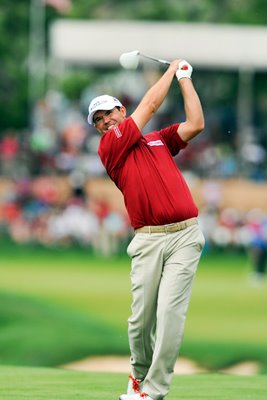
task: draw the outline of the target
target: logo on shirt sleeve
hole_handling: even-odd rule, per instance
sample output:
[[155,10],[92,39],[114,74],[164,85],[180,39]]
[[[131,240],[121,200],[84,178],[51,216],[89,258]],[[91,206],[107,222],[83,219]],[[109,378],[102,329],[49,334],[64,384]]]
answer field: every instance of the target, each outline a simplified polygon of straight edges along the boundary
[[160,140],[153,140],[155,141],[151,141],[147,142],[148,145],[152,147],[153,146],[164,146],[164,143]]

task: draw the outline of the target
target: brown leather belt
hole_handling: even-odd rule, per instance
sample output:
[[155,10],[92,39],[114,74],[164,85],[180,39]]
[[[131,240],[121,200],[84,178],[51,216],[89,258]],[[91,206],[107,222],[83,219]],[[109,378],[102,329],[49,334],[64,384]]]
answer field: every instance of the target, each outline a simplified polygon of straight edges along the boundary
[[197,218],[192,218],[179,222],[165,225],[153,226],[144,226],[140,228],[135,229],[134,233],[150,233],[148,234],[155,233],[159,233],[176,232],[184,229],[188,227],[193,225],[198,224]]

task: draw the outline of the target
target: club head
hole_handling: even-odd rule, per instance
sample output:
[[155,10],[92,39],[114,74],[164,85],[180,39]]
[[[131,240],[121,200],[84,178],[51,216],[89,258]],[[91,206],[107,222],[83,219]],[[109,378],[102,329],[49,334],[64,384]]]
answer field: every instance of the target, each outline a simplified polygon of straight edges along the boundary
[[122,67],[126,69],[135,69],[137,68],[139,64],[140,53],[137,49],[136,51],[133,51],[121,54],[119,61]]

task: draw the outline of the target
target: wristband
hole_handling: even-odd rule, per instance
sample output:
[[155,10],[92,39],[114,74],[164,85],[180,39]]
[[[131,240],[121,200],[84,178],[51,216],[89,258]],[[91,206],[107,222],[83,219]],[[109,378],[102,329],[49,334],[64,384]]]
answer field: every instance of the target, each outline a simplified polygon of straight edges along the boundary
[[187,61],[183,60],[179,63],[179,66],[176,72],[176,76],[178,80],[178,81],[183,78],[187,78],[191,79],[191,76],[193,69],[192,67]]

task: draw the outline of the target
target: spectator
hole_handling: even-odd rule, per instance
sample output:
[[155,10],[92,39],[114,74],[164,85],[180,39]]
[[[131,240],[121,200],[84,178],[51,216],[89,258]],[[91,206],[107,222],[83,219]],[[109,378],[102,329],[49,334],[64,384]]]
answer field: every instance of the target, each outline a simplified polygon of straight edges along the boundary
[[249,212],[247,216],[246,226],[250,235],[250,240],[248,248],[249,253],[251,257],[253,264],[253,271],[252,278],[254,283],[257,284],[262,283],[265,276],[266,271],[267,255],[267,218],[260,209],[254,209]]

